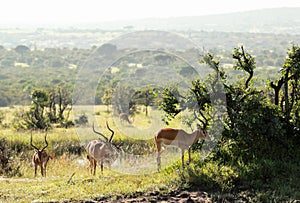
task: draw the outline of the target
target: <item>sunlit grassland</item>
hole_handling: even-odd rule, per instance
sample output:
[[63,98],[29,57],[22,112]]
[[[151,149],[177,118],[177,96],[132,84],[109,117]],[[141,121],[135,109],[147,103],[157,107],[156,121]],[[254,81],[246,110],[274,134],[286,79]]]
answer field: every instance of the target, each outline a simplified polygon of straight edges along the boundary
[[[15,167],[19,167],[20,173],[13,177],[3,177],[0,181],[0,200],[10,202],[20,201],[21,202],[28,202],[36,200],[41,201],[51,201],[56,200],[61,201],[65,199],[91,199],[103,196],[112,196],[120,194],[127,195],[138,192],[144,192],[154,190],[163,190],[168,191],[178,187],[179,176],[173,170],[157,173],[155,148],[153,140],[153,134],[162,126],[159,122],[155,123],[157,119],[161,120],[161,116],[159,111],[151,111],[148,117],[142,112],[135,115],[133,124],[120,123],[118,116],[113,116],[111,112],[107,112],[105,106],[95,106],[94,109],[88,107],[93,111],[85,111],[86,107],[80,107],[83,109],[77,112],[79,115],[83,113],[89,116],[89,124],[83,127],[61,128],[52,128],[47,131],[47,139],[49,144],[47,151],[53,158],[48,162],[47,171],[47,177],[41,177],[39,167],[36,179],[34,176],[34,167],[30,160],[34,150],[30,147],[30,137],[32,134],[34,146],[42,147],[45,145],[44,141],[45,131],[36,131],[22,130],[18,131],[9,127],[2,127],[0,133],[0,139],[4,138],[7,142],[14,153],[13,160]],[[128,145],[122,150],[128,153],[119,158],[110,169],[105,166],[103,175],[98,167],[96,176],[91,175],[88,168],[88,163],[84,149],[85,144],[90,140],[99,138],[92,131],[92,125],[95,121],[95,128],[110,137],[110,134],[105,125],[106,120],[111,128],[115,130],[115,142],[122,142]],[[177,149],[166,150],[162,159],[163,167],[167,167],[175,163],[179,160],[180,153]],[[5,122],[9,125],[13,115],[12,111],[16,110],[16,108],[6,109],[7,118]],[[172,124],[175,128],[180,125],[180,120]],[[74,119],[77,115],[75,113],[71,115]],[[133,130],[138,128],[137,132]],[[139,145],[145,143],[140,147]],[[80,152],[77,153],[78,148]]]
[[[177,176],[173,173],[159,173],[144,175],[129,175],[117,173],[113,171],[104,170],[103,174],[99,173],[95,176],[91,176],[84,167],[80,168],[77,167],[75,174],[70,168],[74,170],[73,166],[63,160],[59,160],[62,166],[54,170],[61,172],[60,176],[51,176],[49,172],[49,176],[45,178],[16,178],[1,180],[1,184],[0,188],[1,194],[1,198],[3,201],[12,202],[18,201],[23,202],[28,202],[36,200],[43,201],[51,201],[74,200],[91,199],[108,196],[109,197],[122,194],[125,195],[129,195],[136,192],[144,192],[154,190],[161,190],[168,191],[171,189],[176,187],[176,182]],[[60,166],[56,162],[51,164],[53,165]],[[52,167],[49,167],[49,171],[53,169]]]
[[[13,153],[10,161],[19,172],[11,177],[0,177],[0,202],[38,202],[84,200],[100,200],[105,197],[114,198],[118,196],[129,196],[151,191],[167,192],[181,188],[192,186],[198,186],[204,190],[227,192],[231,192],[240,187],[246,187],[249,194],[248,185],[255,187],[256,191],[248,197],[255,202],[265,202],[271,199],[275,201],[299,199],[298,164],[291,161],[284,163],[266,159],[256,163],[250,163],[245,166],[243,162],[233,165],[209,158],[203,161],[203,153],[198,151],[192,153],[193,162],[182,170],[180,152],[177,148],[166,147],[166,151],[162,154],[162,171],[157,173],[155,146],[153,140],[153,134],[163,126],[160,122],[162,114],[157,110],[151,110],[147,118],[143,109],[135,115],[133,124],[120,123],[118,116],[106,111],[106,106],[100,106],[90,107],[82,106],[81,109],[71,114],[71,118],[78,118],[79,115],[84,114],[88,116],[89,122],[87,126],[64,128],[53,127],[47,131],[47,139],[49,143],[47,151],[53,158],[48,162],[47,177],[42,177],[39,170],[36,179],[34,175],[34,168],[31,162],[33,150],[30,146],[31,130],[15,130],[11,126],[13,111],[23,107],[0,109],[5,112],[6,118],[0,128],[0,139],[5,139]],[[110,137],[110,133],[105,124],[106,120],[115,132],[114,143],[121,145],[124,152],[109,169],[106,165],[103,173],[97,168],[96,176],[92,176],[89,171],[84,147],[87,142],[98,137],[91,129],[94,122],[96,130]],[[44,131],[32,131],[33,143],[39,147],[44,146]],[[183,115],[179,115],[170,123],[169,127],[183,128],[188,132],[192,132],[188,127],[183,125]],[[278,168],[291,175],[286,177],[276,173]],[[261,177],[272,177],[266,186]],[[231,153],[228,148],[223,146],[227,152]]]

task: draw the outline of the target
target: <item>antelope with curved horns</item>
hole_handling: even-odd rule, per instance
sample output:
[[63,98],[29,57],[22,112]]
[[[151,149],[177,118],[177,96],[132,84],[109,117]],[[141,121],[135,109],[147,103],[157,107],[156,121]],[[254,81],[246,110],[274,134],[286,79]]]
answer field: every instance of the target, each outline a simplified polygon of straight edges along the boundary
[[128,122],[128,124],[132,124],[132,121],[129,120],[129,115],[126,113],[120,113],[119,117],[122,124],[124,121]]
[[106,121],[106,125],[108,129],[111,133],[111,135],[109,139],[103,134],[101,133],[96,131],[93,123],[93,132],[101,136],[102,140],[94,140],[88,143],[86,147],[86,150],[88,154],[87,157],[90,163],[89,165],[91,174],[95,175],[96,174],[96,170],[97,162],[99,162],[101,167],[101,172],[103,172],[103,166],[104,162],[107,162],[109,166],[118,158],[118,151],[117,147],[113,145],[112,140],[114,135],[114,131],[110,128],[107,122]]
[[190,147],[200,139],[200,138],[206,140],[210,140],[210,138],[205,128],[201,128],[200,125],[197,125],[197,130],[193,132],[190,134],[181,129],[165,128],[162,129],[157,132],[154,136],[154,138],[157,150],[157,161],[158,171],[160,170],[161,164],[161,154],[164,150],[162,145],[171,145],[176,146],[181,149],[182,167],[184,167],[184,151],[188,148],[189,164],[191,161]]
[[46,177],[46,170],[47,164],[50,158],[51,158],[47,153],[45,150],[48,146],[48,143],[46,137],[47,137],[47,133],[46,131],[45,140],[46,145],[41,149],[32,144],[32,132],[31,135],[30,144],[35,150],[34,155],[33,153],[32,161],[34,165],[35,169],[34,173],[34,177],[36,177],[37,169],[38,165],[41,169],[41,175],[45,177]]

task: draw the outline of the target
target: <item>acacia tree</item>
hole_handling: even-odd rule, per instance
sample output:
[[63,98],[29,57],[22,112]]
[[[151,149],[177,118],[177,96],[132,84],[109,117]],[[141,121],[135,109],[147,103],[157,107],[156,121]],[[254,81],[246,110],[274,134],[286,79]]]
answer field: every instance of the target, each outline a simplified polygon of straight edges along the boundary
[[131,87],[125,84],[121,85],[120,85],[114,88],[113,95],[112,103],[114,108],[115,113],[119,115],[121,113],[126,113],[130,115],[134,114],[134,113],[136,110],[136,103],[132,98],[132,97],[134,94],[134,88]]
[[30,111],[26,112],[25,121],[25,126],[28,128],[33,128],[44,129],[50,125],[50,123],[58,123],[62,126],[66,127],[72,124],[68,120],[70,112],[72,108],[72,104],[71,95],[68,89],[63,88],[58,85],[57,89],[48,89],[50,90],[38,89],[34,90],[31,95],[32,100],[32,104],[30,107]]
[[61,86],[57,86],[56,89],[49,89],[47,92],[49,99],[48,107],[49,111],[48,112],[49,120],[53,123],[61,123],[59,124],[64,125],[66,124],[69,117],[69,114],[72,108],[72,100],[70,90],[66,87]]
[[49,127],[49,120],[47,116],[46,115],[45,108],[48,106],[49,102],[49,98],[47,92],[44,90],[34,90],[31,95],[32,101],[32,106],[31,104],[30,109],[26,114],[26,120],[25,120],[27,128],[32,128],[45,129],[48,125]]
[[[264,92],[256,89],[251,82],[254,74],[255,64],[255,59],[242,48],[234,49],[232,56],[235,61],[233,66],[236,70],[240,70],[246,73],[245,77],[233,83],[226,82],[227,75],[224,70],[220,67],[220,63],[216,60],[212,54],[206,54],[203,58],[202,62],[208,64],[215,72],[203,82],[197,80],[192,82],[189,94],[182,96],[173,96],[178,94],[176,88],[168,89],[163,96],[162,108],[166,113],[168,119],[172,119],[181,111],[187,109],[197,109],[195,118],[204,123],[209,123],[211,119],[216,119],[212,113],[212,104],[216,102],[220,85],[223,86],[226,94],[226,108],[228,117],[225,120],[224,130],[218,153],[223,157],[222,161],[228,161],[233,163],[239,160],[247,161],[259,156],[262,156],[264,151],[273,150],[270,154],[274,153],[277,146],[287,148],[287,143],[281,137],[282,123],[280,113],[276,107],[270,104]],[[222,151],[224,146],[230,146],[231,150]],[[220,78],[222,82],[217,82]],[[231,140],[230,144],[227,140]],[[216,96],[216,101],[213,100]]]
[[[270,84],[270,86],[274,91],[274,104],[281,107],[282,112],[285,116],[287,138],[297,132],[292,132],[295,128],[295,130],[299,128],[300,106],[299,104],[300,98],[300,47],[293,45],[288,51],[288,54],[283,65],[281,69],[281,76],[279,80],[275,82],[273,80]],[[279,99],[281,95],[281,100]]]
[[145,107],[145,115],[148,116],[148,107],[154,104],[154,101],[157,96],[157,92],[154,87],[148,86],[134,93],[133,99],[136,103],[140,105],[144,105]]
[[105,90],[104,94],[101,99],[102,102],[105,106],[106,104],[107,110],[108,113],[109,111],[109,104],[110,106],[112,102],[113,90],[114,89],[108,89],[106,90]]
[[[58,117],[60,122],[64,122],[69,116],[69,114],[72,108],[72,100],[71,95],[68,89],[59,86],[57,87],[57,91],[58,109]],[[65,114],[66,109],[68,111],[66,115]]]
[[23,55],[27,52],[31,51],[30,50],[27,46],[23,45],[19,45],[14,49],[18,54]]
[[167,124],[169,124],[169,120],[170,121],[175,118],[176,115],[181,112],[180,101],[178,100],[184,98],[179,94],[178,87],[176,86],[172,86],[164,88],[161,93],[162,97],[162,100],[160,104],[159,105],[159,109],[164,111],[165,112],[165,116],[161,119]]
[[255,67],[255,61],[253,57],[248,53],[245,52],[243,46],[239,47],[241,48],[235,48],[232,55],[233,57],[236,61],[233,67],[237,70],[241,70],[246,72],[249,74],[247,79],[245,83],[245,86],[246,90],[249,86],[249,83],[251,80],[253,76]]
[[48,92],[49,102],[49,106],[48,104],[49,110],[48,114],[50,121],[50,122],[55,123],[58,121],[56,105],[56,93],[55,89],[49,89]]

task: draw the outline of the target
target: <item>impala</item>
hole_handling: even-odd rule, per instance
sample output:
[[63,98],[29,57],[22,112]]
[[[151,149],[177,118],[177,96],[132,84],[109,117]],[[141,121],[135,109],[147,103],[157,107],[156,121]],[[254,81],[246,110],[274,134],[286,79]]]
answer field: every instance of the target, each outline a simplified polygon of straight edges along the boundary
[[182,167],[184,167],[184,152],[187,148],[188,150],[189,162],[187,163],[190,163],[191,159],[190,149],[191,145],[197,142],[200,138],[206,140],[210,140],[210,138],[205,128],[201,128],[198,124],[198,129],[190,134],[181,129],[165,128],[162,129],[157,132],[154,136],[154,138],[157,150],[157,162],[158,170],[160,170],[161,164],[161,154],[164,150],[162,145],[171,145],[176,146],[181,149]]
[[132,121],[129,120],[129,117],[127,113],[121,113],[119,116],[121,123],[125,122],[124,121],[128,122],[128,124],[132,124]]
[[30,144],[35,150],[34,155],[33,153],[32,161],[34,165],[35,169],[34,173],[34,177],[36,177],[37,169],[38,165],[41,169],[41,175],[46,177],[46,170],[47,164],[50,158],[51,158],[47,153],[45,150],[48,146],[48,143],[46,137],[47,137],[47,133],[46,132],[45,139],[45,143],[46,145],[41,149],[32,144],[32,133],[31,135]]
[[118,158],[118,151],[117,147],[113,145],[112,140],[114,135],[114,131],[110,128],[107,122],[106,121],[106,125],[110,132],[112,133],[109,139],[103,134],[99,132],[96,131],[93,123],[93,132],[99,135],[104,139],[100,140],[94,140],[88,143],[86,147],[87,154],[88,152],[87,159],[88,159],[90,164],[89,165],[91,174],[95,175],[96,174],[96,170],[97,162],[99,162],[101,167],[101,172],[103,172],[103,165],[105,161],[109,166],[110,167],[113,162]]

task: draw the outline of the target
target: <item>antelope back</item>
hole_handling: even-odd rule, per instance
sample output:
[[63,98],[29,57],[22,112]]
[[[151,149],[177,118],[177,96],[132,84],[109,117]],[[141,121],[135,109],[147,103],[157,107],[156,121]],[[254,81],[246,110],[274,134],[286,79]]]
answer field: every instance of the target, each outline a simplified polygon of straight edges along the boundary
[[105,142],[98,140],[94,140],[90,142],[89,142],[87,146],[86,147],[86,151],[88,152],[88,156],[90,156],[96,160],[99,161],[103,161],[111,163],[115,161],[118,157],[118,151],[116,147],[111,143],[109,142]]

